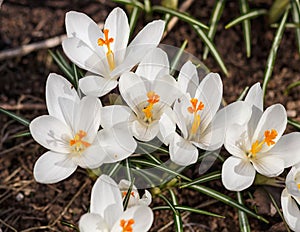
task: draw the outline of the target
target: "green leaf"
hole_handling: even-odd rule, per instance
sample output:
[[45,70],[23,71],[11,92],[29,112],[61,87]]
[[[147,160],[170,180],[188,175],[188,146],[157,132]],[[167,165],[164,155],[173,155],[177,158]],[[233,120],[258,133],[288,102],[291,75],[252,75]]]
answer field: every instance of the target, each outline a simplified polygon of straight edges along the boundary
[[130,0],[113,0],[113,2],[122,4],[127,5],[128,5],[132,6],[137,7],[142,10],[144,10],[144,5],[138,1]]
[[240,204],[231,198],[219,192],[204,186],[196,185],[188,186],[188,188],[190,188],[200,192],[204,194],[214,198],[228,205],[241,210],[250,215],[266,223],[269,223],[268,220],[261,216],[253,212],[246,207]]
[[226,75],[228,75],[228,72],[226,67],[222,59],[215,46],[212,42],[203,31],[203,30],[199,29],[201,28],[195,25],[192,25],[192,26],[198,35],[208,47],[209,48],[211,53],[216,60],[222,70],[225,74]]
[[225,26],[225,29],[229,29],[231,27],[243,22],[244,20],[248,20],[258,17],[262,15],[266,15],[267,14],[267,10],[263,9],[259,9],[250,11],[246,14],[244,14],[235,19],[229,23]]
[[288,124],[289,124],[293,126],[299,130],[300,130],[300,122],[298,122],[294,120],[288,118]]
[[[174,215],[174,219],[176,231],[180,232],[183,231],[183,227],[182,222],[181,214],[175,207],[175,209],[177,213],[175,214]],[[174,192],[170,189],[169,190],[171,197],[173,206],[178,205],[178,201],[176,196]]]
[[174,214],[178,214],[178,212],[173,205],[164,195],[160,194],[157,195],[168,205],[168,206],[173,212]]
[[279,46],[284,32],[286,20],[287,20],[289,11],[289,8],[287,8],[283,16],[279,27],[276,32],[276,33],[270,52],[268,57],[265,71],[264,75],[263,88],[262,86],[263,91],[263,95],[265,96],[268,82],[269,82],[273,70],[276,57],[278,49]]
[[112,177],[114,174],[118,172],[121,167],[120,163],[118,162],[110,165],[112,165],[112,166],[108,172],[107,171],[108,175],[108,176]]
[[136,25],[136,23],[138,19],[140,13],[140,9],[136,6],[135,7],[134,6],[130,15],[129,24],[130,32],[130,36],[132,35]]
[[17,138],[22,137],[29,136],[32,134],[28,131],[20,133],[19,133],[12,136],[12,138]]
[[131,169],[130,160],[129,159],[125,159],[126,174],[127,176],[128,181],[131,181],[132,183],[132,176]]
[[123,205],[124,211],[127,209],[130,198],[134,183],[134,178],[132,182],[131,180],[131,183],[123,200]]
[[173,76],[175,73],[177,69],[178,71],[178,67],[177,67],[181,57],[187,45],[188,41],[189,40],[184,40],[184,42],[182,44],[180,48],[173,59],[172,59],[171,63],[170,74],[171,75]]
[[204,24],[203,24],[196,19],[189,15],[185,13],[179,12],[179,11],[168,8],[161,6],[153,6],[151,11],[158,12],[166,14],[170,14],[177,17],[183,21],[184,21],[193,25],[197,25],[199,27],[204,29],[208,29],[208,27]]
[[181,183],[183,184],[179,187],[181,188],[185,188],[189,186],[194,185],[200,184],[214,180],[220,179],[221,175],[221,172],[220,171],[217,171],[210,173],[202,176],[196,179],[191,181],[192,182],[185,183]]
[[0,112],[10,117],[14,120],[18,122],[27,127],[29,127],[30,122],[24,118],[4,109],[1,106],[0,108]]
[[269,23],[271,24],[277,21],[282,15],[286,10],[290,2],[290,0],[275,0],[275,1],[272,5],[271,9],[269,11],[268,20],[269,18]]
[[[245,19],[242,23],[243,29],[244,39],[246,46],[246,52],[248,59],[251,55],[251,26],[250,21],[249,19]],[[240,10],[241,14],[247,14],[249,11],[249,6],[247,0],[239,0]]]
[[[217,214],[202,210],[194,208],[187,206],[178,205],[174,205],[174,208],[177,210],[182,210],[194,213],[201,214],[205,215],[210,216],[221,218],[225,218],[224,216]],[[170,207],[166,206],[159,206],[152,208],[152,210],[170,210]]]
[[287,95],[288,93],[289,95],[289,91],[293,88],[299,86],[300,86],[300,81],[296,81],[298,82],[295,82],[289,85],[285,91],[284,93]]
[[246,87],[245,88],[238,98],[237,101],[243,100],[246,95],[247,91],[248,93],[249,87],[248,86]]
[[[240,231],[243,232],[251,232],[251,231],[247,215],[244,211],[240,210],[238,210],[239,221]],[[236,192],[237,196],[238,202],[239,203],[242,205],[244,205],[243,200],[242,193],[240,192]]]
[[[207,36],[212,42],[215,35],[217,27],[217,25],[222,15],[226,0],[218,0],[214,6],[213,12],[212,12],[209,24],[210,25],[209,28],[207,35]],[[209,52],[209,49],[206,45],[204,48],[203,59],[206,60]]]
[[76,90],[78,89],[79,81],[79,79],[76,65],[74,63],[73,65],[74,79],[74,86]]
[[[295,24],[299,24],[300,22],[300,4],[299,0],[295,0],[291,1],[292,10],[292,14],[293,20]],[[300,28],[296,28],[295,30],[296,34],[296,41],[298,49],[298,53],[300,54]]]

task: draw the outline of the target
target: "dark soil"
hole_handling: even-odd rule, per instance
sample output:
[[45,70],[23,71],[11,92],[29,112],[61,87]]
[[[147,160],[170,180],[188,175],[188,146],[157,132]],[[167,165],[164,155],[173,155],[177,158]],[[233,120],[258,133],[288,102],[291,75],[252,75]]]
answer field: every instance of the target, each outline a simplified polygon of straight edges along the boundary
[[[32,140],[30,136],[13,139],[12,135],[27,131],[26,127],[19,124],[0,113],[0,231],[74,231],[66,226],[64,222],[77,225],[80,216],[88,210],[91,189],[93,181],[87,176],[84,170],[80,169],[68,179],[57,184],[51,185],[45,185],[36,183],[33,178],[32,171],[34,163],[45,150]],[[87,14],[97,22],[103,21],[109,12],[117,5],[109,1],[69,0],[64,1],[54,0],[33,1],[27,0],[4,0],[0,13],[0,51],[39,41],[65,33],[64,22],[65,13],[71,10],[81,11]],[[244,45],[242,27],[238,25],[225,31],[224,26],[239,14],[238,6],[236,1],[227,1],[224,12],[215,37],[215,43],[229,71],[228,78],[223,74],[214,59],[209,55],[208,59],[203,61],[208,68],[221,74],[223,80],[225,101],[229,103],[235,101],[245,87],[258,82],[262,83],[266,62],[276,29],[270,29],[266,21],[261,17],[252,21],[252,57],[247,59]],[[2,60],[0,64],[0,106],[11,110],[15,113],[23,116],[29,120],[46,113],[44,93],[46,78],[50,72],[61,73],[46,49],[21,57]],[[275,103],[284,104],[290,118],[300,121],[300,87],[295,88],[286,96],[284,92],[288,85],[300,79],[300,59],[295,40],[295,33],[293,29],[286,29],[277,57],[274,70],[269,84],[265,103],[266,107]],[[178,194],[180,203],[191,206],[198,206],[205,210],[225,216],[225,219],[193,214],[186,214],[183,221],[185,231],[239,231],[238,213],[235,209],[215,201],[208,197],[190,190],[179,190]],[[253,208],[255,204],[264,217],[271,221],[268,225],[249,216],[252,231],[285,231],[284,224],[279,216],[265,199],[261,191],[250,188],[248,192],[254,195],[254,199],[246,201],[247,206]],[[203,52],[204,45],[189,25],[179,21],[173,29],[162,42],[169,45],[180,47],[184,39],[188,39],[187,51],[200,59]],[[208,0],[204,1],[195,1],[188,11],[192,15],[207,25],[215,1]],[[153,231],[157,231],[173,219],[171,212],[165,211],[156,211]],[[220,181],[212,181],[207,186],[236,198],[235,193],[226,191]],[[251,8],[270,8],[270,1],[250,0]],[[198,177],[197,169],[184,172],[191,177]],[[272,189],[272,193],[278,198],[281,189]],[[173,225],[167,227],[162,231],[174,231]],[[153,206],[162,204],[161,200],[155,199]],[[220,168],[220,164],[216,163],[211,170]],[[245,191],[245,199],[250,199],[249,194]],[[287,131],[296,131],[290,125]],[[145,18],[141,16],[140,26]]]

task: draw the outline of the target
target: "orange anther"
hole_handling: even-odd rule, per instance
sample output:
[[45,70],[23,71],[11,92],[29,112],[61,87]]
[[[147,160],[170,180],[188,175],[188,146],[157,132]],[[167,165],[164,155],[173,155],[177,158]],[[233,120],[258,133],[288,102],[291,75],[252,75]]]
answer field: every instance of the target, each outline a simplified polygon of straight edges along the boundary
[[272,131],[266,130],[264,133],[265,138],[264,141],[268,144],[266,145],[270,146],[274,144],[276,143],[273,141],[277,136],[278,134],[276,130],[274,129],[270,130]]
[[132,226],[135,222],[134,219],[131,219],[127,220],[121,219],[120,223],[121,229],[122,227],[122,232],[132,232],[133,230]]
[[[194,98],[193,97],[190,101],[190,104],[191,102],[192,106],[188,107],[188,111],[191,113],[197,113],[199,111],[204,109],[204,105],[202,101],[199,102],[199,105],[198,103],[198,99]],[[198,106],[196,105],[198,104]]]

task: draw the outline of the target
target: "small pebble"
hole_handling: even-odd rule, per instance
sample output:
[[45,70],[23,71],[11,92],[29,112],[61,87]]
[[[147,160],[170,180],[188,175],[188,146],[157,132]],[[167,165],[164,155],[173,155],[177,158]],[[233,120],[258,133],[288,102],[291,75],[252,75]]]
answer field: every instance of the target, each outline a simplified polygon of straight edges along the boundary
[[[17,202],[18,201],[22,201],[24,199],[24,195],[22,193],[18,193],[16,197]],[[1,232],[1,231],[0,230],[0,232]]]

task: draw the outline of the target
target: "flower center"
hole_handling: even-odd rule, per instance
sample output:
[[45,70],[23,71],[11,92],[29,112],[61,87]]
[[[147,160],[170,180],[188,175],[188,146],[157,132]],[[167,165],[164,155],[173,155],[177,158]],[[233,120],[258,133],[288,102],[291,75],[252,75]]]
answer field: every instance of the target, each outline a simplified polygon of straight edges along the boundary
[[154,104],[155,104],[160,101],[160,96],[153,91],[149,91],[147,94],[148,99],[147,102],[148,102],[148,106],[147,106],[142,110],[145,116],[144,121],[147,122],[151,123],[152,121],[152,116],[153,116],[152,112]]
[[194,118],[191,129],[190,130],[190,134],[195,135],[200,125],[201,119],[200,114],[199,116],[198,111],[200,111],[204,109],[204,105],[202,101],[199,102],[199,105],[198,103],[198,99],[194,98],[193,97],[190,101],[190,102],[192,106],[190,106],[187,108],[188,112],[194,115]]
[[273,141],[277,136],[278,134],[276,130],[274,129],[270,130],[266,130],[264,133],[264,137],[266,137],[260,142],[257,140],[253,143],[249,152],[248,157],[251,158],[255,158],[257,153],[260,152],[264,144],[266,143],[268,147],[269,146],[273,145],[276,143]]
[[114,40],[114,38],[108,36],[109,31],[108,29],[104,29],[103,31],[104,35],[104,40],[103,38],[99,38],[98,41],[98,46],[103,46],[105,45],[107,47],[107,51],[106,55],[110,70],[112,71],[115,67],[114,57],[114,53],[112,51],[110,47],[110,45]]
[[135,222],[134,219],[131,219],[127,220],[121,219],[120,221],[120,225],[122,229],[122,232],[131,232],[133,231],[132,226]]
[[81,130],[74,136],[74,138],[69,141],[69,144],[74,152],[79,153],[83,152],[86,148],[90,146],[91,144],[83,140],[83,138],[88,134],[85,131]]

